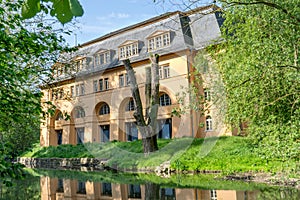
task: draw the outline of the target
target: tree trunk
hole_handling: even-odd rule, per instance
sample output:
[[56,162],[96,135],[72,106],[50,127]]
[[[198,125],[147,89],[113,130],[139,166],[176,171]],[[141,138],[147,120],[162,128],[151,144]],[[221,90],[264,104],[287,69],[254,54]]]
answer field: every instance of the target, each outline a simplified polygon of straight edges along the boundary
[[159,199],[159,192],[160,186],[158,184],[150,183],[146,183],[145,186],[145,200],[154,200]]
[[134,113],[134,118],[135,116],[137,126],[142,136],[143,146],[143,151],[145,155],[158,150],[157,137],[157,122],[159,86],[158,69],[158,61],[159,55],[155,55],[151,57],[151,64],[152,62],[151,69],[146,67],[146,77],[145,90],[146,104],[145,115],[144,117],[142,104],[139,90],[134,71],[129,60],[129,59],[123,61],[126,70],[130,80],[130,86],[133,98],[136,106],[136,110]]

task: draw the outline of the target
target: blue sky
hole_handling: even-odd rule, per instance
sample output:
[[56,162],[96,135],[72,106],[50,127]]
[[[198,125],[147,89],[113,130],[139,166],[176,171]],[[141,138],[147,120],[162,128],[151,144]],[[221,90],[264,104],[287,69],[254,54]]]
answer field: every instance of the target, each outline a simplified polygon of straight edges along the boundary
[[82,5],[85,13],[84,13],[83,17],[76,18],[78,19],[80,30],[74,32],[73,35],[66,37],[67,42],[72,46],[76,45],[75,44],[75,36],[77,39],[77,43],[81,44],[111,32],[130,25],[137,23],[166,12],[171,11],[178,10],[178,7],[174,6],[167,6],[167,4],[157,4],[153,3],[153,0],[79,0]]

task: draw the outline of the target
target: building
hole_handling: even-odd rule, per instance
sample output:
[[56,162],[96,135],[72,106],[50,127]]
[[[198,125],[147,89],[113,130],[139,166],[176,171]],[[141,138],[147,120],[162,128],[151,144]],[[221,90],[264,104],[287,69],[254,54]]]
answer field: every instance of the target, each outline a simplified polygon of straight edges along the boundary
[[[52,178],[48,177],[41,177],[40,180],[41,196],[41,200],[55,199],[58,200],[68,199],[93,200],[103,199],[108,200],[129,200],[133,199],[138,200],[149,199],[146,196],[146,189],[145,185],[102,182],[80,181],[76,180]],[[257,199],[260,193],[258,190],[250,191],[222,190],[203,190],[195,188],[173,188],[159,187],[159,199],[170,200],[229,200],[227,199],[234,200]]]
[[[47,118],[41,125],[40,141],[42,146],[65,144],[74,144],[90,142],[103,142],[115,140],[124,141],[132,141],[141,137],[135,124],[133,114],[135,107],[129,86],[129,81],[122,60],[129,58],[134,69],[142,98],[144,103],[145,67],[150,66],[149,54],[160,54],[159,70],[160,82],[160,105],[158,113],[158,122],[160,131],[157,137],[164,138],[170,138],[186,136],[195,137],[201,137],[231,134],[229,130],[221,120],[217,119],[218,113],[212,104],[204,116],[189,108],[185,108],[185,112],[179,117],[172,116],[172,112],[174,108],[182,106],[177,100],[176,96],[190,87],[194,77],[190,75],[193,70],[193,61],[197,52],[210,44],[220,41],[220,27],[222,20],[218,13],[214,12],[214,6],[206,6],[187,12],[170,12],[113,32],[80,45],[78,51],[70,55],[62,55],[61,61],[53,67],[53,80],[49,86],[42,86],[43,95],[42,102],[51,101],[56,108],[54,116]],[[199,87],[199,91],[208,101],[210,98],[209,83],[203,74],[204,83]],[[191,101],[191,97],[187,94],[183,99],[186,106]],[[49,104],[43,104],[45,110],[49,109]],[[63,119],[65,115],[70,115],[70,120]]]

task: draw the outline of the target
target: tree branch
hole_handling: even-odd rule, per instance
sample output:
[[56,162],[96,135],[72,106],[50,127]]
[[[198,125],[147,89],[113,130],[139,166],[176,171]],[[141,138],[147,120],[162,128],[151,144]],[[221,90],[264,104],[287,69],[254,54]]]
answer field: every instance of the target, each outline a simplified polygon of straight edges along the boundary
[[140,96],[140,94],[136,79],[135,74],[135,73],[132,67],[129,59],[123,60],[123,62],[124,65],[130,80],[130,86],[135,104],[136,106],[136,111],[134,112],[134,116],[139,126],[143,126],[145,125],[145,121],[143,115],[143,111],[142,104]]
[[300,22],[300,18],[297,17],[292,15],[291,14],[288,10],[277,4],[265,1],[260,1],[246,2],[232,1],[234,2],[223,1],[221,0],[219,1],[227,4],[230,6],[241,5],[256,5],[260,4],[265,5],[269,7],[271,7],[281,11],[297,21],[299,24]]

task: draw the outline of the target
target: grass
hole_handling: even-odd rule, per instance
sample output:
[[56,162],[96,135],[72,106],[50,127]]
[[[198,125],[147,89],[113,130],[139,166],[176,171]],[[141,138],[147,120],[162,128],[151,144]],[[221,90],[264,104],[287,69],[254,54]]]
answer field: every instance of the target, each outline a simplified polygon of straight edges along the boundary
[[22,155],[24,157],[28,157],[49,158],[53,157],[60,158],[80,158],[84,157],[104,159],[109,159],[108,165],[113,166],[117,165],[120,168],[124,168],[128,169],[137,168],[141,169],[144,168],[153,169],[157,166],[166,161],[170,161],[172,169],[181,171],[222,170],[223,173],[246,172],[280,172],[288,170],[296,171],[299,161],[293,160],[286,162],[282,162],[278,160],[267,160],[262,158],[256,153],[250,139],[243,137],[237,137],[233,136],[231,137],[207,138],[203,139],[183,138],[178,138],[170,140],[158,140],[159,151],[146,156],[142,152],[142,141],[126,142],[119,142],[115,141],[101,144],[89,143],[82,145],[62,145],[55,147],[40,147],[36,146],[33,150]]

